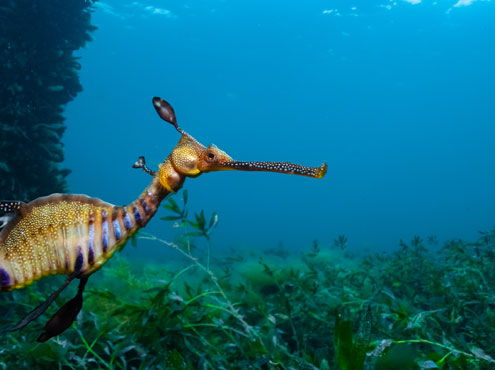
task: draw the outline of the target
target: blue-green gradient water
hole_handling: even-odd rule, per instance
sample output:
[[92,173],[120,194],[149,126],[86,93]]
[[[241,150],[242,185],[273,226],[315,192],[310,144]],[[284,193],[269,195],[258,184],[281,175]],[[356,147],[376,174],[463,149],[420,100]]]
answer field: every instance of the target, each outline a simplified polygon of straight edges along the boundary
[[[280,242],[295,250],[311,244],[316,238],[322,245],[330,244],[340,234],[346,234],[351,251],[393,249],[403,238],[437,236],[440,241],[455,238],[475,238],[478,230],[486,230],[495,226],[495,3],[491,1],[453,0],[363,1],[135,1],[109,0],[97,2],[92,22],[99,28],[81,55],[83,92],[66,109],[68,129],[65,136],[66,166],[74,171],[69,177],[70,192],[89,194],[119,205],[133,201],[150,180],[149,176],[130,167],[141,154],[153,169],[164,160],[180,137],[176,131],[158,118],[150,102],[153,96],[163,97],[173,105],[180,126],[204,144],[214,143],[237,160],[290,161],[313,167],[328,162],[328,175],[322,180],[268,173],[224,172],[207,174],[186,181],[192,212],[202,209],[219,213],[219,223],[212,240],[217,249],[275,248]],[[162,210],[146,230],[171,241],[178,230],[157,218],[166,214]],[[126,253],[149,254],[144,246]]]

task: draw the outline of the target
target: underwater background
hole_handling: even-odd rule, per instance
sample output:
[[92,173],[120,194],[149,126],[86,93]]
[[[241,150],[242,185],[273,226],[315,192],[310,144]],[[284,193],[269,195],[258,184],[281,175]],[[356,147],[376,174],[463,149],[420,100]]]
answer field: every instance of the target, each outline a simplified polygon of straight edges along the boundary
[[[174,129],[157,118],[151,103],[152,96],[161,96],[173,105],[179,125],[203,144],[213,143],[237,160],[286,161],[312,166],[328,163],[328,173],[322,180],[266,173],[224,171],[186,180],[183,191],[171,197],[139,237],[90,279],[85,305],[73,328],[45,344],[35,343],[43,319],[22,331],[1,336],[0,364],[3,368],[326,369],[489,369],[495,367],[495,271],[495,142],[495,3],[489,0],[307,1],[82,1],[2,1],[0,7],[2,98],[0,152],[0,198],[28,201],[53,192],[81,193],[120,205],[133,201],[148,184],[150,177],[130,167],[143,154],[149,167],[156,169],[180,139]],[[64,278],[54,277],[0,297],[1,325],[13,324],[52,292]],[[211,267],[205,260],[211,249]]]
[[256,2],[207,1],[142,3],[117,1],[96,3],[94,40],[80,51],[82,92],[66,109],[68,131],[64,135],[66,166],[74,172],[68,177],[70,192],[90,194],[117,204],[131,200],[146,186],[148,179],[129,169],[139,155],[145,155],[150,166],[160,164],[178,140],[176,133],[157,119],[150,98],[157,95],[170,101],[183,128],[205,144],[213,143],[238,160],[290,161],[313,166],[329,163],[328,177],[322,181],[257,173],[220,173],[185,182],[194,207],[215,210],[221,216],[214,243],[225,248],[269,247],[281,242],[294,250],[317,239],[325,243],[344,233],[354,250],[381,250],[396,247],[399,240],[417,235],[435,235],[441,240],[476,236],[477,230],[492,228],[495,202],[495,146],[494,73],[495,53],[493,46],[495,8],[491,2],[369,1]]

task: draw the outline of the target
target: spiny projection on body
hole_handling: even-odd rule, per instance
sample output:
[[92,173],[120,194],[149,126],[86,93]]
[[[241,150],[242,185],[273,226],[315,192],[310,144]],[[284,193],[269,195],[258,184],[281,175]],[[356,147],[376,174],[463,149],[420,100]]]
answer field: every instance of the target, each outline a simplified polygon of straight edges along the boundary
[[144,157],[140,157],[133,167],[142,169],[153,177],[151,183],[133,203],[121,207],[84,195],[55,194],[37,199],[27,204],[19,201],[0,201],[0,228],[4,228],[0,231],[0,292],[22,288],[47,275],[60,274],[68,275],[64,284],[46,300],[8,331],[19,330],[40,316],[67,285],[74,279],[80,279],[79,289],[75,297],[61,307],[48,322],[38,341],[45,341],[67,329],[72,323],[81,309],[83,301],[83,293],[88,277],[113,256],[136,231],[144,227],[155,214],[161,202],[167,195],[180,189],[187,177],[197,177],[203,173],[226,170],[260,171],[275,172],[322,178],[328,169],[326,163],[318,167],[307,167],[285,162],[250,162],[236,161],[214,145],[205,147],[178,126],[173,108],[163,99],[154,97],[153,104],[160,117],[173,125],[181,135],[181,139],[156,172],[146,167]]

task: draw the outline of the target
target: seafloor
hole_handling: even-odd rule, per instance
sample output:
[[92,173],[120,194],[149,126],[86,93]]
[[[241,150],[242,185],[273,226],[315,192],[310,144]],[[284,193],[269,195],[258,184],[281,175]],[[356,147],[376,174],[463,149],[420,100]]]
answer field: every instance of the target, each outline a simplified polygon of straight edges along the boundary
[[[153,243],[163,246],[173,256],[152,264],[117,256],[92,277],[86,291],[84,308],[73,326],[61,335],[45,343],[35,342],[46,320],[73,295],[73,291],[65,292],[39,320],[20,331],[1,335],[0,364],[3,368],[144,369],[491,369],[495,362],[488,354],[495,352],[494,329],[495,230],[481,234],[478,241],[451,240],[440,246],[434,237],[402,242],[394,253],[353,256],[348,251],[346,238],[342,235],[331,245],[321,245],[316,241],[306,250],[291,252],[281,247],[258,252],[235,251],[225,256],[216,254],[210,238],[216,224],[214,214],[211,219],[200,213],[188,220],[182,206],[170,199],[164,206],[173,212],[163,222],[175,222],[182,231],[174,244],[144,233],[138,235],[136,244]],[[2,295],[0,322],[5,330],[48,296],[63,281],[59,276],[44,279],[25,289]]]

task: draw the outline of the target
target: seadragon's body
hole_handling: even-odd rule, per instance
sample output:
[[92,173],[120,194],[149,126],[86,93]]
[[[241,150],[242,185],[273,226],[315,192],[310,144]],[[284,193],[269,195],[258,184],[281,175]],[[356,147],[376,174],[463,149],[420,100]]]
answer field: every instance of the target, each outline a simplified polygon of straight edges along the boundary
[[98,199],[82,195],[55,194],[37,199],[29,204],[17,203],[20,213],[0,232],[0,292],[21,288],[44,276],[58,274],[88,276],[98,269],[139,229],[145,226],[156,212],[161,201],[169,192],[159,184],[159,179],[155,177],[149,187],[133,202],[126,206],[116,206]]
[[128,205],[120,207],[85,195],[55,194],[37,199],[27,204],[19,201],[0,201],[0,230],[0,268],[0,292],[22,288],[47,275],[60,274],[68,275],[66,283],[10,330],[18,330],[41,315],[65,287],[74,279],[80,279],[79,291],[74,298],[63,305],[46,324],[45,331],[37,340],[44,341],[62,332],[69,327],[82,307],[83,293],[88,277],[113,256],[137,230],[145,226],[155,214],[162,200],[170,193],[179,190],[187,177],[197,177],[203,173],[225,170],[262,171],[285,173],[320,178],[325,175],[327,167],[325,163],[319,167],[306,167],[285,162],[248,162],[236,161],[215,146],[204,146],[178,127],[172,107],[164,99],[154,98],[153,104],[160,117],[173,125],[182,137],[156,173],[145,166],[144,157],[140,157],[133,167],[142,169],[152,176],[152,181],[137,199]]

